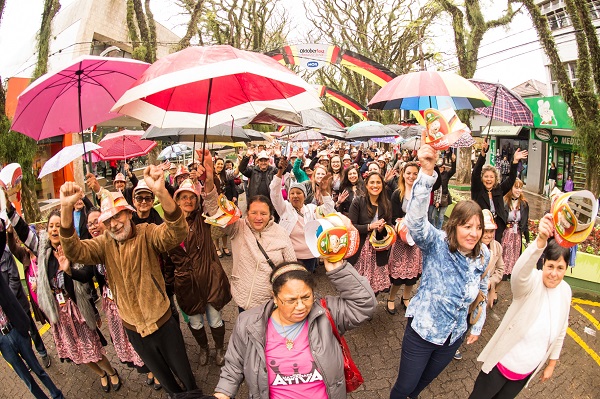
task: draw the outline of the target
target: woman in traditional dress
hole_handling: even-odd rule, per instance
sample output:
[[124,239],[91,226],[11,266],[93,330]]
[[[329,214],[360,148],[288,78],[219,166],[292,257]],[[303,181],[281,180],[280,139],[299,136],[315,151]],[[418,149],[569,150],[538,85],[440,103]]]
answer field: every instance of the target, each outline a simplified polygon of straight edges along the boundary
[[[412,289],[420,277],[422,272],[422,255],[418,246],[409,244],[400,239],[397,239],[391,250],[390,260],[388,264],[389,268],[390,281],[392,285],[386,305],[386,311],[392,315],[396,314],[395,301],[396,296],[401,286],[404,285],[402,297],[402,306],[406,310],[410,302]],[[398,187],[392,195],[392,220],[396,223],[400,222],[405,217],[409,199],[411,195],[413,185],[419,173],[419,167],[416,162],[412,161],[405,164],[401,171],[398,182]]]
[[504,205],[507,215],[507,224],[502,236],[503,259],[505,267],[503,280],[507,280],[512,273],[512,270],[517,260],[521,254],[522,246],[522,239],[524,234],[525,242],[529,243],[529,232],[528,228],[529,208],[527,201],[523,194],[523,183],[520,179],[516,179],[512,188],[504,197]]
[[61,361],[68,360],[78,364],[87,364],[101,379],[101,385],[104,392],[109,392],[111,388],[116,391],[121,387],[121,381],[117,372],[112,366],[106,356],[96,323],[101,324],[90,298],[86,285],[72,279],[65,271],[70,267],[81,267],[81,265],[73,265],[64,255],[60,246],[59,232],[60,228],[60,211],[53,211],[48,218],[47,230],[38,236],[31,231],[11,205],[7,211],[9,219],[21,241],[37,256],[38,266],[37,293],[39,306],[49,320],[56,348]]

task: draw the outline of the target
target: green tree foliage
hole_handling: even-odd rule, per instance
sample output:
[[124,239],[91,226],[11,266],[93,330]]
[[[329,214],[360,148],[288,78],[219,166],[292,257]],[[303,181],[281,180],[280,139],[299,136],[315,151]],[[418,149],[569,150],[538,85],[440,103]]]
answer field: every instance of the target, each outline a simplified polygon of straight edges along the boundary
[[38,55],[36,67],[33,76],[34,80],[48,72],[48,61],[51,35],[52,21],[54,17],[60,8],[60,0],[44,0],[44,7],[42,15],[42,19],[40,29],[37,36],[37,51]]
[[[427,31],[438,10],[433,2],[421,7],[419,0],[394,0],[390,1],[372,0],[315,0],[311,4],[305,3],[306,15],[313,25],[309,41],[336,45],[345,50],[351,50],[365,56],[386,67],[398,75],[422,68],[425,60],[433,57],[433,53],[426,50],[432,43],[428,41]],[[321,69],[315,73],[317,82],[342,92],[366,105],[381,87],[359,74],[338,65],[332,65]],[[326,107],[328,111],[350,123],[358,122],[358,117],[339,105],[326,103]],[[369,118],[378,120],[383,123],[398,123],[399,114],[386,111],[370,111]]]
[[565,4],[567,13],[573,24],[578,51],[578,60],[577,64],[578,80],[573,88],[565,66],[562,62],[546,17],[541,12],[534,0],[522,0],[521,2],[528,11],[541,43],[550,61],[550,66],[559,86],[562,96],[571,109],[576,134],[580,139],[580,150],[584,157],[587,169],[590,173],[586,174],[586,187],[596,195],[600,196],[600,174],[596,172],[600,166],[600,132],[597,128],[600,124],[600,111],[598,107],[598,96],[594,93],[600,93],[600,47],[586,1],[566,0]]

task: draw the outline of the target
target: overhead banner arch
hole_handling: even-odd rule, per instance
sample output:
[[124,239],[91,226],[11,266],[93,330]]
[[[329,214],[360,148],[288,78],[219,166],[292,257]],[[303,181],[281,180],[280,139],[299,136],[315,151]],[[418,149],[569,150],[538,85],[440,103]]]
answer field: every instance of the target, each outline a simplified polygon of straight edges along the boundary
[[313,44],[309,43],[288,46],[266,53],[284,65],[296,65],[311,71],[317,70],[328,64],[337,64],[345,67],[367,78],[382,87],[388,82],[397,76],[397,75],[385,67],[369,58],[350,50],[341,49],[339,46],[323,44]]
[[313,85],[317,90],[319,97],[324,97],[329,99],[335,102],[348,109],[356,115],[362,120],[368,120],[367,114],[366,107],[362,105],[352,98],[338,91],[323,85]]

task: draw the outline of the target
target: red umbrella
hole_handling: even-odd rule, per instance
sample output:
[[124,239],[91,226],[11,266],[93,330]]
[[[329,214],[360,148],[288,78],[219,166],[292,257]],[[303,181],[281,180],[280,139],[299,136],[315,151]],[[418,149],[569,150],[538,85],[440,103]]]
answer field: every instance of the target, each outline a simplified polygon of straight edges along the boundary
[[138,131],[125,130],[114,133],[108,134],[98,143],[102,148],[93,151],[101,160],[123,160],[146,155],[158,144],[154,141],[150,140],[142,140],[141,138],[144,133],[143,131]]
[[314,88],[293,72],[270,57],[257,53],[241,50],[225,45],[218,46],[190,47],[165,57],[154,63],[140,78],[117,102],[111,110],[131,116],[162,128],[202,128],[206,131],[210,127],[234,121],[239,125],[243,125],[267,108],[297,113],[303,110],[323,106]]

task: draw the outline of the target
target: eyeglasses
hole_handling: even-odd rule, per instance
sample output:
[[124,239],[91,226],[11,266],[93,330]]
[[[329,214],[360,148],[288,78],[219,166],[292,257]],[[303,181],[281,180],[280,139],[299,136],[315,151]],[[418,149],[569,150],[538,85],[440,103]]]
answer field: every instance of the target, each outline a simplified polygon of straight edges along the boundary
[[311,304],[314,300],[314,296],[312,294],[309,296],[307,296],[295,299],[285,300],[280,299],[282,298],[277,297],[279,300],[281,302],[288,306],[297,306],[299,301],[303,302],[302,303],[302,304],[307,305]]
[[140,203],[144,202],[151,203],[154,201],[153,197],[148,197],[136,196],[135,199],[135,201]]
[[91,222],[87,223],[87,227],[90,228],[94,227],[99,225],[99,222],[97,218],[96,220],[95,220]]

